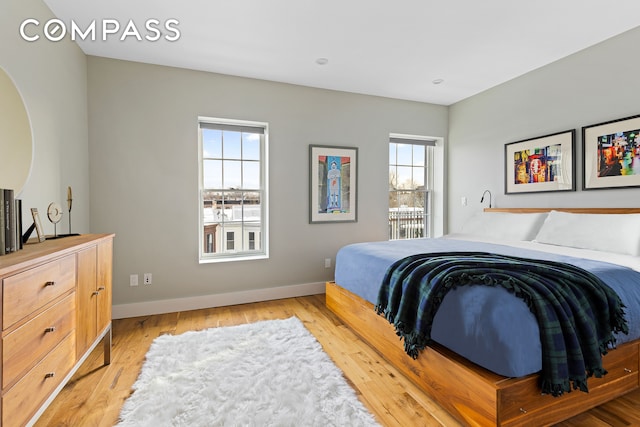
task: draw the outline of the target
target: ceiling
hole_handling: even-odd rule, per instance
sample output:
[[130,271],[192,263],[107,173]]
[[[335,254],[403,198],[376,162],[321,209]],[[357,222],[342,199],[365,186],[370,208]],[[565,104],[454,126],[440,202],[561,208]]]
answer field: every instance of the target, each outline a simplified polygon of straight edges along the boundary
[[[449,105],[605,40],[640,25],[640,4],[639,0],[538,0],[534,1],[488,0],[273,0],[44,0],[56,16],[71,28],[71,20],[81,29],[86,29],[93,20],[97,23],[95,37],[90,34],[76,40],[86,54],[323,88],[445,105]],[[161,32],[160,40],[150,41],[158,34],[144,29],[149,19],[158,19]],[[102,25],[113,28],[108,19],[117,20],[120,30],[103,41]],[[173,42],[166,39],[177,34],[162,27],[170,19],[176,19],[179,38]],[[130,19],[135,26],[121,42]],[[317,63],[318,58],[327,58],[325,66]],[[143,40],[136,40],[135,31]]]

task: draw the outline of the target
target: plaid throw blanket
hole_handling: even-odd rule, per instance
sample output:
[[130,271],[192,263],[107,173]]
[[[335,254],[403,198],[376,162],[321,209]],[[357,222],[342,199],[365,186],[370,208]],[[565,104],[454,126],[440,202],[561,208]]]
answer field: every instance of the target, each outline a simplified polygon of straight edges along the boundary
[[614,332],[629,333],[624,314],[624,307],[616,293],[596,276],[580,268],[563,263],[476,252],[448,252],[413,255],[397,261],[388,269],[379,293],[376,311],[386,317],[395,326],[397,334],[404,339],[405,351],[415,359],[420,351],[430,343],[433,318],[447,292],[459,286],[472,285],[501,286],[523,300],[538,320],[542,352],[541,388],[543,393],[558,396],[574,388],[588,393],[587,377],[600,377],[608,372],[602,367],[602,356],[615,342]]

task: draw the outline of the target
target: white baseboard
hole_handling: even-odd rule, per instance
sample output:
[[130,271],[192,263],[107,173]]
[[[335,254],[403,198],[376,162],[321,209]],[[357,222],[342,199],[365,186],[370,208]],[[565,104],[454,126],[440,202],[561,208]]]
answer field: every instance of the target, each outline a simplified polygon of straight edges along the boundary
[[313,283],[237,292],[183,298],[116,305],[112,306],[112,319],[118,319],[199,309],[257,302],[302,296],[320,294],[325,292],[325,282]]

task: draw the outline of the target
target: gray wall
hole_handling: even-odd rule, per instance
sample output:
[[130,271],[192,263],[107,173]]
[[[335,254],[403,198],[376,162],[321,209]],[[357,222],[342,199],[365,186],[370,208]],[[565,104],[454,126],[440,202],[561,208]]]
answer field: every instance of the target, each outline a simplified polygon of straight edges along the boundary
[[[449,231],[457,231],[466,218],[488,206],[487,199],[481,206],[480,199],[484,189],[490,189],[494,198],[494,207],[638,207],[640,203],[640,189],[594,190],[582,191],[582,150],[581,127],[640,114],[639,90],[640,86],[640,57],[637,50],[640,45],[640,27],[621,35],[460,102],[450,107],[449,147]],[[578,191],[574,192],[504,195],[504,144],[576,128],[577,137],[576,176]],[[461,207],[461,197],[468,197],[469,206]]]
[[[442,137],[446,138],[448,107],[375,97],[94,57],[89,57],[88,66],[92,232],[115,232],[114,304],[121,304],[236,292],[325,281],[333,278],[333,269],[324,269],[324,258],[334,259],[337,250],[346,243],[387,239],[388,137],[390,132]],[[270,260],[198,264],[198,188],[197,116],[205,116],[268,122],[270,134]],[[308,224],[308,148],[309,144],[359,146],[358,223]],[[153,273],[153,285],[129,287],[129,274]]]
[[[444,137],[447,144],[449,231],[456,231],[467,217],[481,210],[480,197],[484,189],[492,190],[496,206],[638,206],[640,189],[585,191],[504,196],[503,157],[504,144],[573,128],[578,129],[576,185],[582,187],[580,127],[640,113],[637,98],[640,64],[636,48],[640,43],[639,28],[448,107],[336,92],[85,56],[77,46],[69,41],[28,43],[19,38],[18,27],[24,18],[36,18],[43,22],[54,16],[40,0],[2,0],[0,19],[0,64],[18,85],[31,120],[34,140],[33,170],[22,194],[26,208],[36,207],[43,213],[51,200],[64,204],[68,184],[74,188],[73,232],[115,232],[114,303],[121,304],[243,291],[323,281],[332,277],[333,269],[324,269],[324,258],[334,258],[337,249],[348,242],[386,239],[387,137],[390,132]],[[198,265],[197,259],[197,115],[270,122],[271,260]],[[355,224],[308,224],[308,144],[359,146],[360,150],[359,219]],[[128,274],[153,272],[154,285],[129,288]],[[45,233],[53,233],[53,226],[44,218]],[[468,207],[459,206],[462,196],[468,197]],[[65,217],[59,231],[67,232]]]
[[[29,43],[19,36],[19,27],[24,19],[34,18],[43,23],[54,16],[41,0],[1,0],[0,25],[0,65],[13,80],[22,96],[31,122],[34,155],[31,172],[22,193],[17,196],[23,200],[24,212],[23,219],[25,227],[32,223],[29,208],[38,208],[45,234],[53,234],[53,225],[47,220],[46,209],[50,202],[56,201],[66,210],[66,186],[72,186],[75,200],[72,211],[72,231],[85,233],[89,231],[88,133],[87,112],[87,58],[76,44],[66,39],[56,44],[44,39]],[[66,212],[57,232],[68,232]]]

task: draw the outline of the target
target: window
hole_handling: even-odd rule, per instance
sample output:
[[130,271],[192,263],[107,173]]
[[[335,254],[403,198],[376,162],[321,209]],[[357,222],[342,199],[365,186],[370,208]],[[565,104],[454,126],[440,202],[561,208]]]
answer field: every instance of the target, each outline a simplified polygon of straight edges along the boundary
[[391,135],[389,145],[389,240],[419,238],[432,236],[430,223],[431,211],[433,149],[436,141],[429,139],[421,139],[415,137]]
[[235,233],[230,231],[228,233],[227,231],[226,246],[227,251],[234,251],[235,247]]
[[200,262],[261,258],[268,257],[267,226],[267,124],[232,120],[201,118],[199,124],[200,186],[199,190],[200,222],[199,228],[200,240]]

